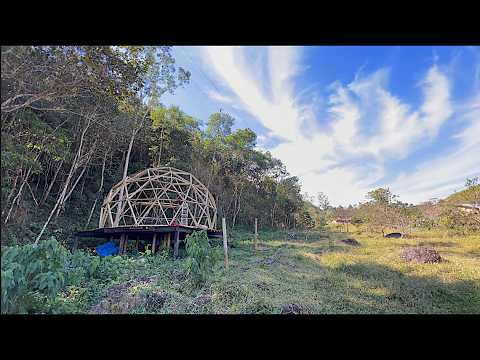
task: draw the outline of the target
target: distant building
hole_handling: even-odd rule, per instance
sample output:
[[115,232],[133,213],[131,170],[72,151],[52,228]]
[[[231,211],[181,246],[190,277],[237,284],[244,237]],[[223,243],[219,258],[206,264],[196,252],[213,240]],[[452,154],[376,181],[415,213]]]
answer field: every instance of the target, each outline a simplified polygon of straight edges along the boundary
[[466,213],[471,214],[480,214],[480,204],[475,203],[471,204],[466,203],[462,204],[459,204],[455,205],[458,209]]
[[351,223],[351,218],[338,218],[334,220],[333,219],[332,224],[346,224]]

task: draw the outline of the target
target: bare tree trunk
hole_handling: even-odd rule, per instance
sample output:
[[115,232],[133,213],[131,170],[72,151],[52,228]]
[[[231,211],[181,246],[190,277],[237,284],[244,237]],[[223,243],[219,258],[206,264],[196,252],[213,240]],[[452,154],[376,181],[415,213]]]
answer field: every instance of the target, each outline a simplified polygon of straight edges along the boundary
[[65,160],[62,160],[55,173],[53,179],[50,184],[47,190],[44,194],[41,200],[40,205],[41,206],[43,206],[56,180],[58,174],[63,164],[63,161]]
[[6,200],[5,205],[5,207],[1,214],[3,218],[3,216],[5,211],[8,205],[11,198],[15,192],[17,184],[17,181],[20,175],[21,174],[17,173],[16,177],[15,177],[12,189]]
[[85,185],[86,180],[88,176],[88,171],[87,173],[83,178],[82,186],[80,192],[80,199],[83,195],[83,193]]
[[[56,210],[56,216],[57,218],[62,208],[66,201],[70,196],[84,172],[87,166],[86,164],[67,196],[67,191],[73,176],[75,172],[80,165],[80,162],[83,145],[84,137],[87,130],[89,126],[89,123],[82,132],[80,141],[79,148],[74,159],[68,176],[64,184],[63,189],[60,195],[60,201],[59,205]],[[92,153],[92,152],[91,151],[86,161],[87,165]],[[92,149],[92,150],[96,147],[96,141]]]
[[163,126],[161,130],[160,145],[159,154],[157,162],[157,166],[160,166],[161,162],[162,152],[163,148],[164,136],[164,130]]
[[82,177],[88,165],[85,165],[82,170],[80,174],[77,178],[75,182],[71,188],[67,195],[64,196],[60,205],[57,210],[56,216],[57,218],[61,211],[63,209],[65,204],[69,198],[72,194],[77,185]]
[[105,152],[105,155],[103,160],[102,169],[101,181],[99,189],[97,192],[97,194],[93,205],[90,212],[85,228],[88,228],[89,225],[94,211],[99,198],[101,194],[103,189],[104,179],[104,175],[106,160],[107,152]]
[[10,208],[4,221],[4,224],[8,224],[7,223],[10,217],[12,211],[16,203],[18,204],[24,187],[27,182],[32,169],[32,167],[30,167],[26,174],[24,179],[21,185],[17,194],[13,200]]
[[63,188],[49,216],[36,239],[34,244],[37,244],[56,211],[58,217],[58,210],[60,205],[64,199],[73,174],[79,165],[78,163],[80,159],[85,135],[91,123],[91,118],[89,117],[86,125],[81,134],[79,147],[77,151],[68,175],[66,180],[63,186]]
[[[137,134],[143,125],[143,123],[146,118],[148,114],[148,111],[146,111],[143,117],[138,126],[133,129],[132,135],[130,139],[129,147],[126,155],[123,173],[122,182],[126,181],[127,176],[130,156],[134,141]],[[124,198],[123,187],[122,187],[119,194],[119,203],[113,226],[118,226],[120,220],[120,216],[123,211],[123,205],[124,207],[123,198]]]
[[37,201],[33,191],[31,187],[28,182],[26,184],[29,189],[31,194],[34,201],[38,208],[39,204]]

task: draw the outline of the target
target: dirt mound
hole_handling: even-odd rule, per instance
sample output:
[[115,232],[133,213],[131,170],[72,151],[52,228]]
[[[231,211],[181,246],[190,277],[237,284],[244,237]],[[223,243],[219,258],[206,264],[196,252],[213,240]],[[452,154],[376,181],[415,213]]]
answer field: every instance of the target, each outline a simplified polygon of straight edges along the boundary
[[152,311],[153,312],[158,310],[162,308],[168,298],[168,293],[164,292],[151,292],[144,294],[142,297],[144,301],[145,307],[148,311]]
[[302,313],[302,309],[299,305],[291,303],[292,304],[286,304],[282,305],[281,312],[281,314],[300,314]]
[[200,294],[192,300],[191,305],[196,308],[198,307],[202,307],[208,305],[212,300],[212,296],[209,294]]
[[413,247],[409,247],[404,249],[401,258],[408,262],[429,263],[437,263],[443,260],[442,259],[436,250],[430,247],[424,246],[417,246]]
[[130,287],[128,284],[121,284],[123,285],[116,286],[108,290],[106,295],[104,299],[103,299],[91,309],[89,313],[94,314],[119,314],[128,313],[128,311],[143,303],[143,299],[142,299],[137,295],[129,293]]
[[340,241],[348,245],[355,246],[360,246],[361,244],[356,240],[352,238],[348,238],[350,239],[345,239]]
[[142,277],[134,281],[130,281],[114,286],[107,290],[104,298],[90,309],[89,313],[94,314],[120,314],[127,313],[136,307],[143,305],[147,305],[147,307],[156,305],[161,307],[166,299],[160,300],[164,296],[156,294],[145,294],[133,291],[134,287],[143,285],[147,285],[154,280],[155,277]]

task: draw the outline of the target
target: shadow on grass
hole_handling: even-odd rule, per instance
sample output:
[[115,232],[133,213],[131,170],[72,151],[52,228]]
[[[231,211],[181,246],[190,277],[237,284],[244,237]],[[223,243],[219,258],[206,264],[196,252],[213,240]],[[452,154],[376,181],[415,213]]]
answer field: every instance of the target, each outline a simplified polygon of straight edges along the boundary
[[443,247],[458,247],[458,244],[457,244],[453,242],[432,241],[422,241],[417,245],[422,246]]
[[[344,264],[332,270],[343,279],[337,288],[344,301],[351,306],[353,310],[358,310],[362,312],[383,313],[480,313],[480,286],[472,280],[465,280],[448,283],[443,282],[434,277],[423,277],[407,275],[401,272],[386,266],[372,263],[361,263],[359,264]],[[385,293],[380,295],[374,293],[375,288]],[[351,286],[351,284],[362,284],[361,288]]]

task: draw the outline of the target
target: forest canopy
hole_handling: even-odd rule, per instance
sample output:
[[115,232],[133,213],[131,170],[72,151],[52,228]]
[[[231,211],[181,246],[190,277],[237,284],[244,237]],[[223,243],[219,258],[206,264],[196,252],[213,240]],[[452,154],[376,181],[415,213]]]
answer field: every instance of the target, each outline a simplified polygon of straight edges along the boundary
[[280,160],[256,148],[256,133],[250,129],[234,129],[235,118],[224,112],[213,113],[208,119],[196,119],[175,106],[166,107],[161,103],[162,94],[175,92],[178,87],[189,86],[190,71],[177,66],[170,47],[116,46],[35,46],[10,47],[5,46],[2,50],[1,167],[2,243],[10,243],[38,241],[51,232],[66,240],[75,230],[95,227],[102,201],[111,186],[130,174],[151,166],[172,166],[192,173],[210,189],[216,199],[219,215],[226,218],[229,226],[250,226],[257,217],[260,225],[273,228],[288,228],[294,225],[295,217],[304,207],[298,178],[291,176]]

